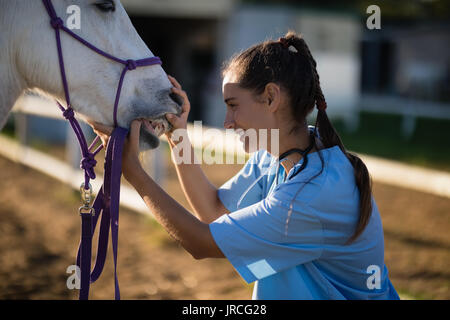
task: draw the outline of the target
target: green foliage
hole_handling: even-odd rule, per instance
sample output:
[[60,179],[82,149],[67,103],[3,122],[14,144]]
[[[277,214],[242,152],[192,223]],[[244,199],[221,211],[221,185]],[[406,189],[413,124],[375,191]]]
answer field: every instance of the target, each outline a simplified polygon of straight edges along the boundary
[[401,132],[401,124],[402,120],[401,116],[363,112],[360,115],[360,123],[357,131],[350,133],[346,131],[344,123],[338,120],[332,122],[338,132],[346,148],[356,152],[400,161],[411,164],[434,168],[441,170],[450,171],[450,129],[450,121],[420,118],[417,119],[415,131],[409,139],[404,138]]

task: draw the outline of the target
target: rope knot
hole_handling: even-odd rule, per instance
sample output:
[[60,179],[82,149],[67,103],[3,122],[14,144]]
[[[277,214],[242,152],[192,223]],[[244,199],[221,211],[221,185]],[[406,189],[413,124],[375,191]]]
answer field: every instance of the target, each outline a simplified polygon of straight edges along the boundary
[[84,170],[86,170],[85,171],[91,179],[95,179],[95,173],[93,169],[96,166],[97,162],[94,158],[95,157],[93,153],[89,153],[84,157],[83,157],[80,163],[80,168]]
[[66,108],[63,112],[63,116],[65,117],[65,119],[69,120],[73,118],[74,118],[74,112],[72,108],[70,107]]
[[55,29],[59,29],[64,26],[64,23],[62,19],[58,17],[54,17],[56,18],[52,18],[50,21],[51,26]]
[[133,70],[137,68],[137,65],[135,60],[130,60],[132,59],[126,61],[126,65],[128,69],[129,70]]

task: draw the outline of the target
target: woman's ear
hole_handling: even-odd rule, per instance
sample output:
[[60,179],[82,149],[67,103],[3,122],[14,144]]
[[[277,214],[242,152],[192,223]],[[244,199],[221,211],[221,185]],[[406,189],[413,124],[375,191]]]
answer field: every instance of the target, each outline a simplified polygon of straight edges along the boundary
[[271,82],[266,85],[264,95],[265,93],[266,98],[266,102],[268,106],[270,111],[273,112],[277,110],[279,106],[281,100],[281,96],[280,98],[281,92],[280,87],[276,84]]

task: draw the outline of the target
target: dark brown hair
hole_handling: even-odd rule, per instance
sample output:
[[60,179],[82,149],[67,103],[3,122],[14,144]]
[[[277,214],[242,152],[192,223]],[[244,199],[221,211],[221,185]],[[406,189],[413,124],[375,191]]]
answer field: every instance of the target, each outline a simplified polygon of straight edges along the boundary
[[[223,78],[228,72],[232,72],[238,79],[239,86],[250,90],[256,95],[262,94],[267,84],[271,82],[277,84],[286,91],[289,98],[293,118],[297,120],[297,125],[289,132],[292,132],[305,124],[307,115],[313,111],[315,105],[318,109],[315,128],[318,129],[322,144],[326,148],[338,146],[350,162],[354,169],[355,181],[360,193],[359,203],[360,215],[354,234],[348,239],[347,244],[351,243],[362,233],[369,221],[372,210],[372,182],[368,171],[364,163],[358,156],[347,151],[327,115],[326,110],[326,102],[320,84],[315,61],[304,39],[293,31],[289,31],[285,36],[277,41],[267,40],[235,55],[224,65],[222,72]],[[320,150],[317,148],[322,164],[322,170],[308,182],[323,172],[323,160]]]

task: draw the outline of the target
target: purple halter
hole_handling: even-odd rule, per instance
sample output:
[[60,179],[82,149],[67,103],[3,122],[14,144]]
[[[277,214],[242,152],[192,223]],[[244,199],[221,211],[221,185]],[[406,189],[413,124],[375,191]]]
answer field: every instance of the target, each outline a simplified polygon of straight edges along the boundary
[[[117,123],[117,110],[122,86],[125,75],[128,70],[133,70],[138,67],[149,66],[162,63],[159,57],[153,57],[137,60],[123,60],[115,57],[99,49],[83,39],[64,26],[63,20],[58,17],[50,0],[43,0],[44,5],[50,17],[50,23],[55,32],[61,76],[65,94],[67,108],[65,108],[57,101],[59,107],[72,127],[78,139],[82,156],[80,167],[85,171],[85,180],[80,189],[85,205],[79,210],[82,221],[81,239],[77,256],[77,264],[80,268],[81,276],[80,300],[88,299],[90,283],[98,279],[103,269],[107,252],[109,232],[110,226],[112,240],[114,259],[115,291],[115,300],[121,299],[117,275],[118,220],[119,216],[120,180],[122,172],[121,163],[123,144],[128,133],[128,129],[119,127]],[[100,55],[124,65],[119,81],[115,99],[113,116],[115,129],[112,133],[107,146],[105,161],[104,182],[96,197],[92,206],[90,206],[90,196],[91,188],[89,183],[90,179],[95,179],[94,168],[96,164],[95,156],[104,146],[100,145],[94,152],[90,152],[99,139],[98,135],[89,147],[79,124],[74,115],[74,111],[71,106],[68,86],[65,71],[60,36],[61,29],[83,44]],[[101,212],[102,216],[99,234],[97,255],[94,268],[91,274],[92,237]]]

